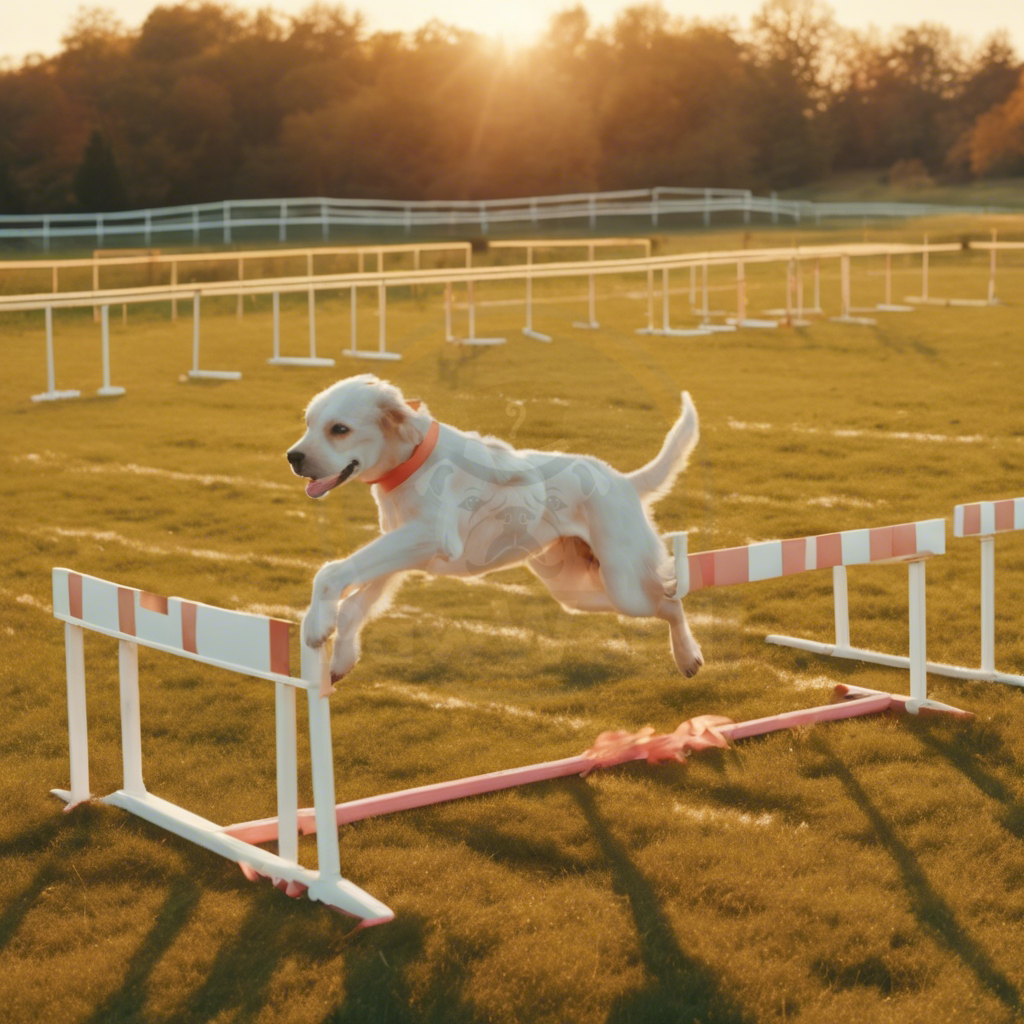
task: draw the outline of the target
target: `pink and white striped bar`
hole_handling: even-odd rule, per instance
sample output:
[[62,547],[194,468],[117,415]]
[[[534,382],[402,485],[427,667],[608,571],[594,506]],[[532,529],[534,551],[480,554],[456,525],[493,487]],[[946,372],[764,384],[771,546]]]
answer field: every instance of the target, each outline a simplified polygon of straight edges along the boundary
[[998,533],[1024,530],[1024,497],[994,501],[987,501],[957,505],[954,510],[954,536],[958,538],[988,536]]
[[878,528],[858,529],[794,539],[761,542],[739,547],[689,554],[687,560],[687,587],[677,590],[677,596],[707,588],[774,579],[812,570],[864,564],[908,561],[945,553],[945,522],[942,518]]
[[260,615],[233,611],[172,597],[168,598],[56,567],[53,571],[53,605],[55,617],[71,624],[227,669],[304,689],[308,687],[306,681],[291,674],[289,647],[290,623]]

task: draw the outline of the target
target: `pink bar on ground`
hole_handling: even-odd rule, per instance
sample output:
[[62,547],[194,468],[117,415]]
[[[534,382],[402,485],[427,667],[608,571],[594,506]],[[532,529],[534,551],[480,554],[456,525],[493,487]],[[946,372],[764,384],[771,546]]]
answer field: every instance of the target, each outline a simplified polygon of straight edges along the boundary
[[1014,530],[1014,499],[1000,501],[994,502],[995,524],[995,530]]
[[736,740],[805,725],[838,720],[881,712],[892,706],[893,700],[891,695],[883,693],[819,707],[794,711],[722,727],[718,730],[729,740]]
[[782,541],[782,554],[783,576],[794,574],[804,571],[806,566],[806,540],[801,538]]
[[818,569],[831,568],[842,564],[842,542],[840,533],[821,535],[816,538],[817,543],[816,547],[817,551],[816,562]]
[[715,552],[714,565],[714,578],[716,586],[744,583],[749,582],[749,548],[745,546],[728,549],[723,549]]
[[975,535],[980,533],[981,527],[981,511],[980,504],[976,503],[965,505],[963,511],[963,533],[966,535]]

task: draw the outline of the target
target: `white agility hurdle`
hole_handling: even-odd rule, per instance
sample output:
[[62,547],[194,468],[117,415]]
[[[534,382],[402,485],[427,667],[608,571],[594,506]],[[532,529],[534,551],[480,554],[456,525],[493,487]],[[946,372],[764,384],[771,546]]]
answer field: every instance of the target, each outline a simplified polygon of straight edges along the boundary
[[241,379],[242,375],[239,371],[204,370],[200,368],[200,291],[195,291],[193,298],[193,364],[187,375],[193,379],[210,379],[233,380]]
[[950,307],[982,307],[999,304],[995,297],[995,244],[990,249],[990,272],[987,298],[942,298],[934,297],[929,294],[929,251],[949,251],[949,245],[929,247],[929,237],[925,234],[922,252],[922,272],[921,294],[914,296],[906,296],[904,301],[917,305],[932,305]]
[[752,318],[747,316],[747,300],[745,264],[743,260],[737,260],[737,312],[735,317],[727,319],[727,324],[731,324],[739,328],[775,328],[779,325],[775,320]]
[[309,356],[281,356],[280,294],[277,290],[272,293],[273,345],[273,356],[266,361],[272,365],[316,367],[333,367],[335,363],[334,359],[318,356],[316,347],[315,291],[311,288],[308,292],[307,302],[309,337]]
[[850,258],[848,254],[842,254],[840,258],[840,316],[830,317],[831,322],[860,325],[876,325],[877,319],[859,316],[854,316],[851,301],[851,275]]
[[378,346],[377,350],[357,349],[358,290],[356,285],[351,285],[350,302],[350,347],[342,352],[345,357],[386,361],[396,361],[402,358],[401,354],[388,351],[386,345],[386,288],[382,280],[378,285]]
[[[592,771],[635,761],[684,760],[687,753],[726,745],[731,741],[805,725],[878,713],[895,707],[913,713],[932,710],[969,718],[969,713],[926,699],[923,676],[912,675],[910,698],[852,686],[836,687],[837,703],[736,723],[722,717],[704,716],[688,720],[670,734],[656,735],[653,729],[602,733],[588,751],[573,757],[469,777],[336,804],[332,739],[328,697],[331,691],[327,646],[315,651],[302,645],[300,677],[289,674],[289,623],[175,598],[166,598],[57,567],[53,571],[53,615],[65,623],[71,789],[51,791],[71,808],[90,799],[83,634],[86,629],[118,639],[123,786],[103,800],[239,864],[248,879],[266,878],[291,897],[303,895],[359,919],[362,927],[391,921],[395,913],[340,874],[339,824]],[[142,645],[275,683],[277,814],[272,817],[222,826],[148,792],[143,781],[137,647]],[[685,534],[673,535],[678,596],[711,586],[765,579],[816,567],[819,549],[826,563],[839,535],[777,542],[687,556]],[[895,559],[910,558],[912,568],[933,552],[924,546],[936,547],[932,522],[872,531],[850,531],[888,539],[883,545]],[[307,691],[314,807],[300,810],[297,805],[296,689]],[[318,871],[298,864],[298,835],[317,834]],[[923,658],[924,617],[923,596],[919,606],[911,611],[911,651]],[[278,853],[269,853],[257,844],[277,841]],[[915,542],[904,544],[907,529],[914,532]]]
[[[662,310],[662,323],[660,327],[650,326],[638,329],[635,333],[661,336],[682,337],[705,336],[713,332],[710,328],[703,326],[698,326],[694,328],[675,328],[671,326],[670,305],[669,267],[662,267],[661,280]],[[695,265],[691,265],[691,300],[693,295],[695,275]]]
[[47,388],[45,392],[31,396],[32,402],[51,401],[80,397],[81,393],[79,390],[56,390],[53,324],[53,311],[52,306],[46,306],[44,311],[46,334]]
[[[938,519],[878,528],[858,529],[796,539],[756,543],[740,547],[688,555],[684,535],[674,535],[676,553],[677,597],[705,588],[780,578],[806,571],[831,568],[833,573],[836,643],[830,644],[779,635],[768,635],[766,642],[833,656],[910,669],[910,696],[888,695],[912,714],[922,710],[967,714],[955,708],[928,699],[926,673],[925,560],[945,552],[945,520]],[[904,562],[908,564],[909,614],[909,658],[853,647],[850,643],[846,566]]]
[[978,537],[980,545],[981,575],[980,585],[981,629],[981,666],[977,669],[929,663],[929,672],[961,678],[1008,683],[1012,685],[1024,686],[1024,675],[996,671],[995,663],[995,534],[1024,530],[1024,498],[957,505],[954,510],[954,536],[961,538]]

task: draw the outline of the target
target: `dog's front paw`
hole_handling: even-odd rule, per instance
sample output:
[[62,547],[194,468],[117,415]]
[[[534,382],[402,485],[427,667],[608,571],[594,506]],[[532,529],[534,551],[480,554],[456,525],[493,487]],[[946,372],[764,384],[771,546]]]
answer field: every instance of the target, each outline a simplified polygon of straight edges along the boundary
[[304,643],[311,648],[318,649],[330,638],[334,631],[335,625],[333,616],[323,613],[323,602],[316,602],[309,608],[303,619],[302,633]]
[[686,678],[693,678],[704,664],[704,660],[700,648],[692,638],[688,636],[679,641],[673,634],[672,639],[672,652],[677,666]]

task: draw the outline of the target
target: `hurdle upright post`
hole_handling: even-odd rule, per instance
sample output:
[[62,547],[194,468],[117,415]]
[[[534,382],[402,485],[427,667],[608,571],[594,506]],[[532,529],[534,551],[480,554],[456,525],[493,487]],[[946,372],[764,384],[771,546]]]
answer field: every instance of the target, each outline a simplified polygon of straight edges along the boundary
[[921,296],[923,300],[927,301],[928,297],[929,256],[928,243],[929,245],[929,237],[926,233],[924,237],[924,242],[922,252],[922,287]]
[[31,401],[36,402],[71,398],[80,397],[81,392],[77,390],[69,390],[57,391],[55,381],[55,363],[53,329],[53,309],[51,305],[46,305],[45,312],[47,379],[47,391],[31,396]]
[[[315,817],[317,828],[317,851],[319,884],[336,882],[341,878],[339,840],[335,809],[335,783],[329,700],[326,694],[330,687],[326,646],[316,649],[309,648],[303,641],[301,648],[301,673],[304,680],[311,684],[307,691],[310,732],[310,748]],[[310,898],[316,898],[315,885],[310,888]]]
[[997,229],[991,229],[991,236],[990,263],[990,268],[987,299],[989,304],[996,304],[996,272],[997,252],[996,248],[997,242]]
[[[142,767],[141,724],[138,665],[138,644],[121,639],[119,643],[119,688],[121,719],[123,774],[123,790],[131,795],[144,796],[146,791],[143,780]],[[125,591],[128,601],[133,601],[132,593]]]
[[925,562],[922,558],[908,563],[909,631],[909,654],[910,696],[913,701],[927,701],[926,665]]
[[994,583],[995,561],[995,538],[991,535],[980,538],[981,581],[980,579],[981,627],[981,671],[995,673],[995,640],[994,633],[995,611],[995,588]]
[[70,769],[70,790],[66,792],[57,791],[57,795],[66,801],[65,811],[90,799],[88,739],[85,680],[84,645],[84,628],[65,622],[65,644],[67,687]]
[[102,305],[101,311],[102,357],[102,386],[97,390],[97,394],[104,396],[116,396],[123,395],[125,391],[124,387],[112,386],[110,382],[110,357],[109,350],[110,342],[109,319],[109,305]]
[[278,682],[275,686],[275,712],[277,783],[278,855],[288,861],[298,864],[298,801],[296,692],[293,686]]
[[[525,316],[526,322],[522,331],[523,335],[542,342],[552,342],[551,336],[535,330],[533,324],[533,280],[532,267],[533,247],[532,243],[526,243],[526,250],[527,255],[526,264],[526,303]],[[446,312],[449,328],[447,332],[450,341],[450,295],[446,293]]]

